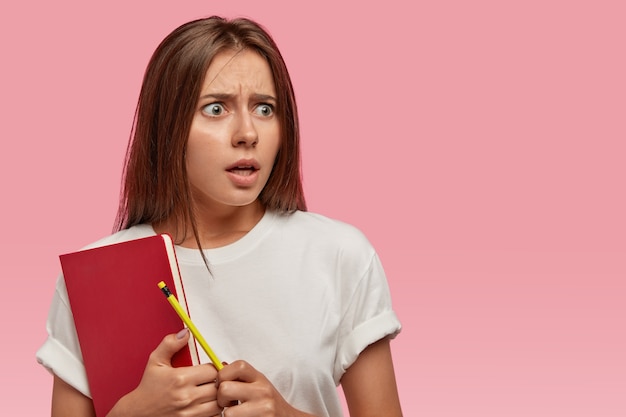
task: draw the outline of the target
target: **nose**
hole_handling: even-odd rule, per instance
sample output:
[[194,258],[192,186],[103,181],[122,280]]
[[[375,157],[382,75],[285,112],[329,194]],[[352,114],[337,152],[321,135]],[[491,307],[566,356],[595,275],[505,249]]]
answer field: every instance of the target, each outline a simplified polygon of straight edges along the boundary
[[236,127],[233,134],[232,141],[232,145],[236,147],[240,146],[253,147],[258,143],[258,133],[254,124],[254,122],[250,114],[244,111],[240,116],[236,118]]

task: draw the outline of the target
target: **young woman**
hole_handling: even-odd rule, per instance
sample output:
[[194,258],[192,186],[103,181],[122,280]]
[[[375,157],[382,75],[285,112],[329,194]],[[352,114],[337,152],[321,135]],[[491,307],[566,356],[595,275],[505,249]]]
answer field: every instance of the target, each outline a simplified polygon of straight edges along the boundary
[[[401,328],[392,308],[387,282],[378,257],[366,238],[352,226],[306,211],[300,176],[298,117],[293,89],[285,64],[271,36],[252,20],[213,17],[185,23],[164,39],[150,61],[143,82],[125,168],[125,178],[115,234],[95,243],[101,245],[163,233],[173,235],[191,316],[227,364],[219,373],[211,364],[179,368],[169,365],[172,355],[186,345],[190,336],[186,330],[165,337],[148,359],[140,385],[119,400],[108,416],[285,416],[341,416],[341,406],[335,387],[341,383],[352,417],[401,415],[389,343]],[[37,353],[38,360],[54,374],[52,416],[94,416],[94,412],[64,282],[59,278],[48,321],[49,338]]]

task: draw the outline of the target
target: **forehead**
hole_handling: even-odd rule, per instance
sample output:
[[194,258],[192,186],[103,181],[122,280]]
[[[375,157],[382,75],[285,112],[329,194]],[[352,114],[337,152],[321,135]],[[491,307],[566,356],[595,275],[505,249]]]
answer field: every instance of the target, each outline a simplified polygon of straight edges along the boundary
[[242,89],[252,89],[254,93],[275,94],[273,78],[270,67],[266,60],[258,53],[249,49],[238,50],[240,51],[226,50],[219,53],[212,60],[207,70],[203,84],[202,91],[204,93],[219,91],[220,92],[231,92],[238,91]]

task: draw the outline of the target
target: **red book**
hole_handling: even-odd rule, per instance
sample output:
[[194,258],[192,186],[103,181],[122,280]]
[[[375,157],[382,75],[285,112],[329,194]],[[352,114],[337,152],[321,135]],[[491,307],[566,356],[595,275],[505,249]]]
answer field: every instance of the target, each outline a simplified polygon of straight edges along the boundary
[[[180,331],[184,325],[157,285],[162,280],[177,298],[182,307],[187,310],[186,303],[173,243],[169,235],[163,234],[60,255],[60,259],[95,410],[98,417],[104,417],[121,397],[136,388],[140,381],[150,354],[166,335]],[[173,359],[173,366],[186,366],[199,364],[198,354],[192,337],[189,345],[175,355]]]

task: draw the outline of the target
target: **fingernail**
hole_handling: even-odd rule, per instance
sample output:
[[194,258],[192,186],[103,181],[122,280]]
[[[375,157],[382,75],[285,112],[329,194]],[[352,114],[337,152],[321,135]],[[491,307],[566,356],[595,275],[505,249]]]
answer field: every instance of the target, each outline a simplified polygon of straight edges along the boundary
[[188,331],[188,329],[186,328],[184,328],[176,334],[176,338],[178,339],[182,339],[183,338],[187,335]]

